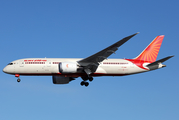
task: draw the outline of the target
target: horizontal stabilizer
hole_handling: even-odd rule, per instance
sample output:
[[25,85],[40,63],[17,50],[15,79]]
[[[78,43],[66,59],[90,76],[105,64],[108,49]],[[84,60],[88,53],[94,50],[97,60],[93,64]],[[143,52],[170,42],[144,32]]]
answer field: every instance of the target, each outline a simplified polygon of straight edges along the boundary
[[175,56],[168,56],[168,57],[161,59],[152,63],[147,65],[147,67],[149,67],[157,64],[162,63],[171,58]]

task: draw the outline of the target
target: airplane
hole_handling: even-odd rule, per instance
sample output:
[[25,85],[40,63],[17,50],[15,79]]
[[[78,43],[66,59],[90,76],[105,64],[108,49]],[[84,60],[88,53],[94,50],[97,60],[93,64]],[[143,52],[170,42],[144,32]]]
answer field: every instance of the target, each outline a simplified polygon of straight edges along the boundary
[[18,78],[16,82],[21,82],[20,77],[21,75],[28,76],[52,76],[53,83],[56,84],[67,84],[72,81],[79,77],[83,78],[82,79],[81,86],[83,86],[83,85],[87,87],[89,84],[88,80],[93,82],[93,77],[106,76],[122,76],[135,74],[149,71],[165,67],[167,66],[163,64],[162,63],[169,59],[173,57],[174,56],[169,56],[162,59],[156,61],[157,56],[163,40],[164,36],[165,35],[160,35],[155,38],[136,58],[132,59],[108,59],[109,56],[117,51],[119,47],[129,40],[131,38],[138,34],[139,33],[135,33],[135,34],[129,36],[122,39],[108,47],[88,57],[83,59],[81,58],[29,58],[21,59],[13,61],[6,66],[3,70],[4,73],[11,74]]

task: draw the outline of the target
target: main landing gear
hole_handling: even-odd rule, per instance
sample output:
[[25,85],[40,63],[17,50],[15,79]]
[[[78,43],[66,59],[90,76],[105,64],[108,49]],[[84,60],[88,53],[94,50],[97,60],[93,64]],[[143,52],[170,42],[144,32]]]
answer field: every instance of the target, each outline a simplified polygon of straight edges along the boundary
[[17,82],[20,82],[21,81],[19,75],[20,74],[15,74],[15,77],[18,77]]
[[93,81],[93,77],[80,77],[84,80],[80,83],[82,87],[84,84],[86,87],[90,84],[89,83],[85,81],[89,80],[90,82]]
[[84,84],[86,87],[90,84],[87,82],[83,81],[80,83],[82,87]]

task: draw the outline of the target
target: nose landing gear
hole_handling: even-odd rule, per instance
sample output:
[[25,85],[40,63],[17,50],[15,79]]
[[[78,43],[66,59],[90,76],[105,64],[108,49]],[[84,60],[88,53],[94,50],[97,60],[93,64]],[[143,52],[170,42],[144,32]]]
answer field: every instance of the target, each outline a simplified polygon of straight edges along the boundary
[[21,81],[19,77],[17,80],[17,82],[20,82]]
[[15,74],[15,77],[18,77],[17,82],[20,82],[21,81],[19,77],[19,74]]

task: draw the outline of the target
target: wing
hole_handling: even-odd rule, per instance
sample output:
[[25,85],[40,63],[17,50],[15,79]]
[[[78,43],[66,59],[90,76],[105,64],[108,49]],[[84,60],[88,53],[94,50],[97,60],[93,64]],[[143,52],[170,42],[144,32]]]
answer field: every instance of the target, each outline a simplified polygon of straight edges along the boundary
[[129,39],[138,34],[139,33],[136,33],[134,34],[124,38],[121,40],[106,48],[102,50],[97,53],[90,56],[79,61],[78,62],[80,65],[84,67],[84,70],[87,74],[88,75],[92,73],[93,72],[95,72],[100,62],[101,62],[106,59],[108,58],[106,57],[108,57],[116,51],[118,50],[118,46],[119,47],[129,40]]
[[120,46],[129,40],[129,39],[138,34],[138,33],[131,35],[127,37],[126,37],[110,46],[100,51],[99,52],[88,57],[77,62],[79,63],[79,64],[83,66],[83,65],[85,66],[92,63],[98,65],[99,65],[99,62],[101,62],[112,54],[116,52],[114,51],[117,51]]

